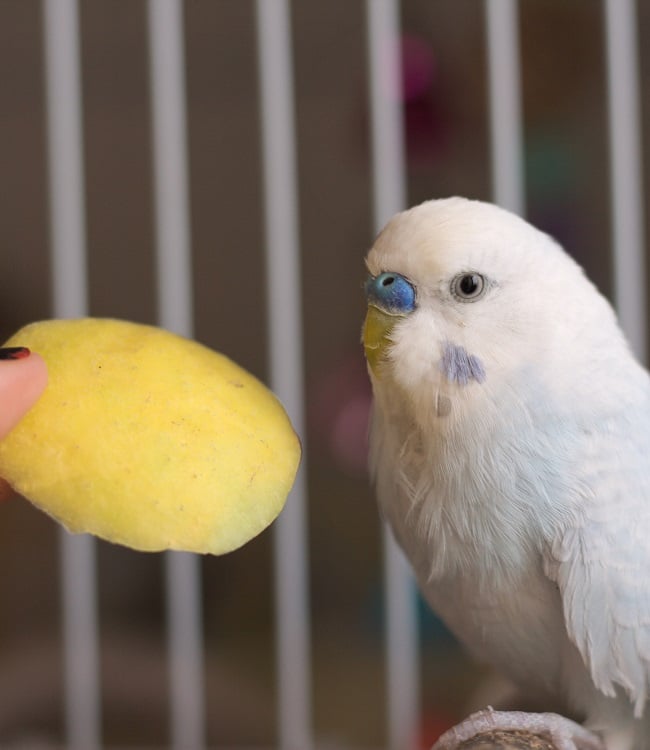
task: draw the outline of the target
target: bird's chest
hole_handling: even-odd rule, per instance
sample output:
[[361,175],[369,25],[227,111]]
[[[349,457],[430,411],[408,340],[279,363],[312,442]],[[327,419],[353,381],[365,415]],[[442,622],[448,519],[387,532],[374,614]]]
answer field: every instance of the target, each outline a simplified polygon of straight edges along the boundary
[[475,577],[479,582],[520,578],[531,565],[537,565],[544,545],[562,524],[567,504],[570,450],[548,450],[555,441],[552,428],[540,418],[534,430],[525,430],[529,413],[517,412],[508,419],[500,419],[491,401],[484,400],[475,408],[484,418],[471,417],[472,409],[466,409],[464,416],[446,419],[430,418],[422,424],[393,410],[380,411],[371,435],[371,448],[381,510],[421,578],[434,579],[459,573]]
[[[444,455],[421,454],[411,446],[408,460],[403,456],[385,455],[378,468],[379,499],[382,512],[421,580],[434,580],[462,575],[476,580],[479,588],[489,582],[521,577],[539,558],[540,529],[535,528],[534,498],[529,497],[522,488],[514,464],[495,452],[486,460],[464,456],[461,449]],[[499,466],[508,467],[507,471],[499,471]]]
[[384,515],[412,565],[423,593],[432,607],[475,658],[493,665],[517,682],[541,692],[556,693],[561,669],[560,661],[566,640],[559,591],[543,573],[541,549],[542,535],[533,511],[534,498],[526,497],[515,470],[504,478],[488,468],[478,477],[476,465],[453,466],[436,464],[437,473],[415,461],[400,464],[400,474],[387,458],[382,465],[391,477],[400,476],[400,480],[385,497],[390,499],[382,504]]
[[480,586],[472,575],[444,577],[436,581],[420,582],[424,594],[432,607],[465,647],[478,661],[492,665],[528,691],[552,695],[558,694],[561,678],[562,656],[567,646],[559,595],[553,584],[540,573],[532,569],[518,580],[484,582]]

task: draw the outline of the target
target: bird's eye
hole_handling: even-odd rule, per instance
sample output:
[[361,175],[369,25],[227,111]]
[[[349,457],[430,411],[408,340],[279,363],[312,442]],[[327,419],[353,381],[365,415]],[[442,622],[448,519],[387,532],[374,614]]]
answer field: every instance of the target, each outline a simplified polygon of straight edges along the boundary
[[485,279],[482,275],[475,273],[461,273],[452,280],[451,287],[452,294],[461,301],[474,301],[482,297],[487,287]]

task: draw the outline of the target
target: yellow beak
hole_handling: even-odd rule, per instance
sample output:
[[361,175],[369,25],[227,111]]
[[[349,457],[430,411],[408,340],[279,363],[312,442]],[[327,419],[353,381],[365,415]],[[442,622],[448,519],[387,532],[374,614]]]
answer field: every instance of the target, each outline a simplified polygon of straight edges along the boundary
[[391,314],[371,304],[368,307],[363,329],[363,341],[366,359],[375,375],[379,376],[379,365],[383,356],[386,345],[390,342],[390,333],[397,322],[405,316],[401,314]]

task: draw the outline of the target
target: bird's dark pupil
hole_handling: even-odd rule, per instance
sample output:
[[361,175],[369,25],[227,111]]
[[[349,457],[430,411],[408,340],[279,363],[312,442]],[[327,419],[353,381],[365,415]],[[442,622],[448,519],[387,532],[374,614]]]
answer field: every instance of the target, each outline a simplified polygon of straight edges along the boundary
[[394,281],[395,280],[393,276],[386,276],[382,281],[382,285],[385,287],[391,285]]
[[474,293],[478,286],[478,282],[475,275],[466,275],[461,279],[460,286],[461,291],[466,295],[470,295]]

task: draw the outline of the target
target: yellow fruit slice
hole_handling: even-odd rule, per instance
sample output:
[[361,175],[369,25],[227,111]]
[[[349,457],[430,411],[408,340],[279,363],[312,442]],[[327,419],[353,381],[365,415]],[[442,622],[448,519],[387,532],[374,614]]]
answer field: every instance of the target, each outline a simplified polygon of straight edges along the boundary
[[30,324],[16,333],[5,345],[23,345],[39,353],[48,364],[49,382],[45,392],[31,412],[0,443],[0,474],[18,491],[73,532],[89,532],[107,540],[141,550],[173,549],[218,554],[238,548],[269,525],[281,510],[292,486],[300,459],[300,443],[281,404],[265,386],[231,360],[199,344],[154,327],[115,320],[91,319],[54,320]]

